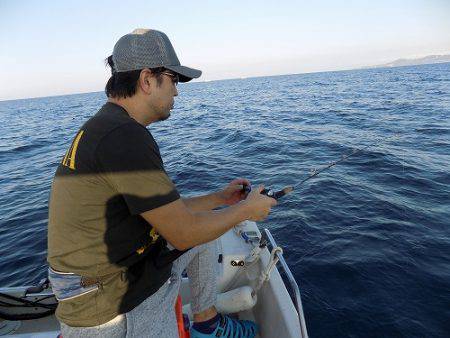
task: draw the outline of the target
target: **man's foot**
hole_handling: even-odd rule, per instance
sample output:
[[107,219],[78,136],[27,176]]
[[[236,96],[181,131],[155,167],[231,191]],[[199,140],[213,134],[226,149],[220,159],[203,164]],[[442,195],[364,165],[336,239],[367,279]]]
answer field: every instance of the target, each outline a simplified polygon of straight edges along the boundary
[[216,324],[214,329],[207,329],[203,331],[201,326],[196,323],[191,327],[190,334],[190,338],[201,338],[216,337],[223,338],[227,337],[246,338],[254,338],[258,331],[257,325],[254,322],[245,320],[237,320],[227,316],[219,315],[218,323]]

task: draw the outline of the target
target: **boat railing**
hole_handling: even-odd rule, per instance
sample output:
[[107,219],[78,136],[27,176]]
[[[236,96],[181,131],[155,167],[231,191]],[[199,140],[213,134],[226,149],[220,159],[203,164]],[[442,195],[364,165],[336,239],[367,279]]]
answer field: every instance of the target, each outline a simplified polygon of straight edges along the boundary
[[[297,283],[284,258],[282,253],[276,252],[275,254],[277,257],[285,275],[287,278],[290,285],[289,285],[293,294],[291,296],[298,315],[302,336],[304,338],[308,337],[306,326],[301,298],[300,291]],[[272,248],[277,247],[277,245],[272,235],[268,229],[264,228],[264,233]]]

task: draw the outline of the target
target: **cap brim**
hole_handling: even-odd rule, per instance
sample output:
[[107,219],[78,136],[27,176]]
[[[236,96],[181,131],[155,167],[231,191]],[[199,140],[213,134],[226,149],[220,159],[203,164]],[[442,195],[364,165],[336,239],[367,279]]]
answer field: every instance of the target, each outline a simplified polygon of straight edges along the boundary
[[195,78],[199,78],[201,76],[202,72],[202,71],[184,66],[179,65],[181,66],[164,66],[164,68],[168,69],[178,74],[179,76],[179,81],[182,82],[187,82]]

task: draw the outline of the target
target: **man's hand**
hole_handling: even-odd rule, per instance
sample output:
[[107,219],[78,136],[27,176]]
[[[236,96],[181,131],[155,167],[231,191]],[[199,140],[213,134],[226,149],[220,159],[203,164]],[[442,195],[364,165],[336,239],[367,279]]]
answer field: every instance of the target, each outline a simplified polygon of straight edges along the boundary
[[277,204],[276,199],[267,196],[260,193],[264,190],[264,185],[259,185],[256,189],[252,189],[245,201],[241,203],[247,207],[248,215],[247,219],[254,221],[263,221],[267,217],[270,212],[271,208]]
[[250,183],[247,179],[239,178],[230,182],[224,189],[219,191],[217,195],[224,205],[228,205],[229,206],[237,203],[246,198],[246,194],[243,190],[243,185],[250,185]]

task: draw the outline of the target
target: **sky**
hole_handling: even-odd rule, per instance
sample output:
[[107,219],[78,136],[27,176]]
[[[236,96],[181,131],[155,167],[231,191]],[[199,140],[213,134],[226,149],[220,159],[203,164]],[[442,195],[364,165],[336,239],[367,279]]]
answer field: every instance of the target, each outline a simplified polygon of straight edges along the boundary
[[122,36],[138,28],[150,28],[164,31],[171,41],[182,64],[203,70],[203,74],[199,81],[348,69],[385,63],[400,58],[412,58],[435,54],[450,54],[450,0],[379,0],[375,1],[327,0],[229,1],[155,1],[149,0],[111,1],[18,1],[0,0],[0,100],[102,91],[110,74],[103,61],[111,54],[115,42]]

